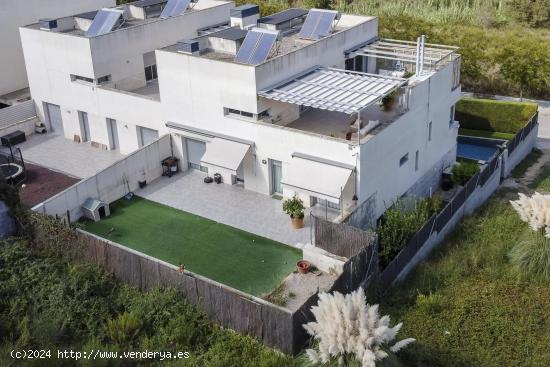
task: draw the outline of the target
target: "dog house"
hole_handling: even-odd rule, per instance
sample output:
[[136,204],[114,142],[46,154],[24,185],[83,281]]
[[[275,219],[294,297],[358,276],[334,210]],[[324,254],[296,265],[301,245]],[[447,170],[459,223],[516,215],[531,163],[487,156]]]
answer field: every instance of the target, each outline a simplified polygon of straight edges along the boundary
[[82,207],[84,216],[97,222],[102,218],[110,215],[110,209],[108,204],[100,200],[92,198],[87,198]]

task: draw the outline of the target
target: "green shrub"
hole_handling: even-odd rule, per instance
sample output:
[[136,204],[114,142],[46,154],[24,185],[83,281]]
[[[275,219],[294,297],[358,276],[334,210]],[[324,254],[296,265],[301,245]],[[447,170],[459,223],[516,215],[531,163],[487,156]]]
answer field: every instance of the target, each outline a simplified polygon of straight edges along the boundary
[[289,199],[286,199],[283,203],[283,211],[287,214],[291,216],[291,218],[303,218],[304,216],[304,212],[305,208],[302,200],[296,196],[293,197]]
[[475,162],[471,161],[464,160],[453,166],[452,171],[452,181],[460,185],[464,185],[469,179],[479,171],[479,164]]
[[126,347],[131,345],[138,337],[143,326],[143,323],[140,317],[134,313],[125,312],[114,319],[108,321],[106,327],[106,333],[110,340],[116,345]]
[[461,127],[467,129],[501,132],[514,134],[525,126],[525,125],[535,113],[537,109],[537,105],[533,103],[526,103],[467,98],[462,98],[456,105],[456,118],[460,123]]
[[387,266],[391,261],[407,243],[411,237],[429,218],[439,210],[441,203],[438,197],[417,199],[415,198],[400,199],[390,208],[384,214],[382,222],[377,229],[377,233],[379,240],[379,253],[380,265],[383,267]]
[[530,275],[539,276],[547,280],[550,280],[550,239],[544,236],[543,231],[529,231],[525,238],[515,245],[510,252],[510,261],[518,272],[523,275]]

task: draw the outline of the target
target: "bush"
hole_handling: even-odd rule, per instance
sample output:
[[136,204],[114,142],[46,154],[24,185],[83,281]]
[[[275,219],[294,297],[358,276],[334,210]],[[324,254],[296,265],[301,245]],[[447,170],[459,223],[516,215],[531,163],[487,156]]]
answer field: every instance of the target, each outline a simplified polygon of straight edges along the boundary
[[424,223],[434,214],[439,210],[441,203],[438,197],[420,199],[412,198],[412,200],[399,199],[395,204],[384,213],[382,223],[378,226],[377,231],[379,242],[379,257],[381,266],[386,267],[408,242],[412,235],[421,228]]
[[526,103],[467,98],[462,98],[456,105],[456,118],[460,123],[461,128],[477,130],[492,131],[516,134],[520,129],[524,127],[537,110],[537,105],[533,103]]
[[514,246],[510,252],[510,261],[518,272],[520,274],[524,276],[533,275],[550,281],[550,239],[544,236],[544,232],[539,230],[538,232],[530,231],[525,238]]
[[472,161],[468,161],[464,160],[465,161],[460,162],[452,168],[452,181],[460,185],[465,185],[470,178],[474,175],[480,170],[478,163]]
[[304,205],[302,200],[296,196],[292,197],[294,198],[286,199],[283,203],[283,211],[287,214],[291,216],[291,218],[303,218],[304,216]]

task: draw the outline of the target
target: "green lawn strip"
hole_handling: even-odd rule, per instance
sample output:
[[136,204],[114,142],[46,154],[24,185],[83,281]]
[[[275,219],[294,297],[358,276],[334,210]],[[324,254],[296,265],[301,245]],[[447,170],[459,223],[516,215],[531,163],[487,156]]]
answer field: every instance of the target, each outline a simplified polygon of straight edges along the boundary
[[294,270],[296,262],[302,257],[298,250],[277,242],[173,208],[135,196],[131,201],[121,199],[111,205],[111,216],[98,222],[86,224],[86,230],[159,259],[175,265],[184,264],[186,269],[240,290],[257,296],[266,294],[279,284],[283,278]]
[[426,262],[419,266],[408,281],[380,300],[382,313],[392,315],[392,319],[405,322],[400,337],[415,337],[418,342],[402,352],[406,365],[417,366],[550,366],[550,354],[547,349],[550,344],[550,284],[532,279],[519,280],[508,262],[508,252],[528,231],[527,225],[520,220],[507,201],[512,195],[493,199],[479,212],[463,220],[441,248],[434,253]]
[[469,129],[460,128],[459,131],[459,135],[487,138],[495,139],[510,140],[514,137],[514,134],[510,133],[506,133],[489,131]]
[[550,193],[550,163],[545,163],[541,168],[539,172],[537,177],[529,184],[529,187],[534,190],[541,193]]

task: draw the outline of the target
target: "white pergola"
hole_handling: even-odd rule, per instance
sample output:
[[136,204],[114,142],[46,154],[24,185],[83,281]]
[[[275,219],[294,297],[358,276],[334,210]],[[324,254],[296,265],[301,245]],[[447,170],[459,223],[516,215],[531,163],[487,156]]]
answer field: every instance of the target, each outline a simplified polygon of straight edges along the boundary
[[350,114],[359,112],[407,83],[407,79],[344,70],[319,66],[268,89],[260,91],[258,95],[268,99],[326,110]]
[[[416,63],[418,54],[418,46],[417,42],[389,39],[381,39],[364,46],[352,52],[353,56],[361,56],[370,57],[407,62]],[[457,53],[458,47],[436,44],[426,43],[423,49],[423,57],[424,65],[433,68],[441,64],[446,64],[452,61],[459,56]]]

